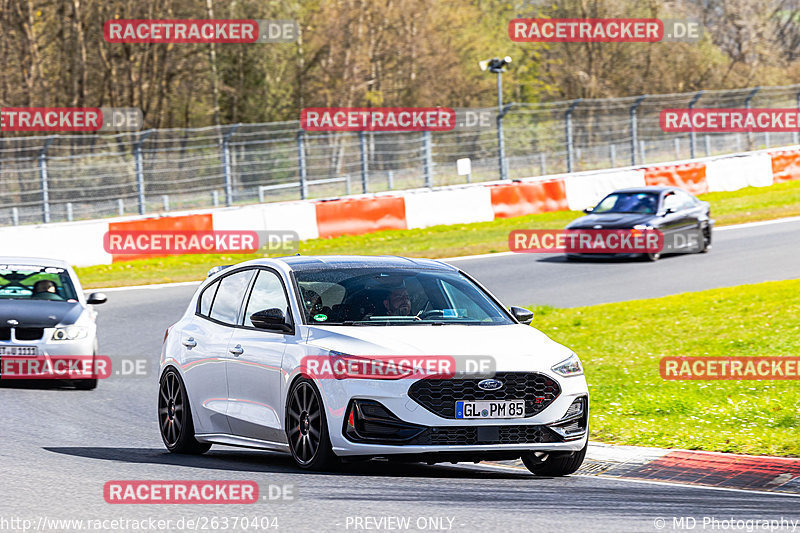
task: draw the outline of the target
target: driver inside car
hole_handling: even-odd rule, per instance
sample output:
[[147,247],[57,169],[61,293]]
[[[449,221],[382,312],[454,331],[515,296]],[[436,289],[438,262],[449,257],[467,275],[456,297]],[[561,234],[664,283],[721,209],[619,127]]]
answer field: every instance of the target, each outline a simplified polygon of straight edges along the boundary
[[388,316],[411,316],[411,301],[406,287],[402,286],[392,290],[383,302]]
[[57,300],[62,300],[63,298],[56,293],[56,284],[50,280],[40,280],[33,284],[33,293],[32,298],[36,299]]

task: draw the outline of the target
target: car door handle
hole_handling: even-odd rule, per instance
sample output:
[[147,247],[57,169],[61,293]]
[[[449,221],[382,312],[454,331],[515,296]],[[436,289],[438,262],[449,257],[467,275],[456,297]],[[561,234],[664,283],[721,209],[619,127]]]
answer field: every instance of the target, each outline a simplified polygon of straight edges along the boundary
[[197,342],[191,337],[189,337],[189,338],[182,341],[182,343],[185,347],[189,348],[193,348],[197,346]]
[[229,350],[234,356],[240,356],[244,351],[240,344],[237,344],[237,345]]

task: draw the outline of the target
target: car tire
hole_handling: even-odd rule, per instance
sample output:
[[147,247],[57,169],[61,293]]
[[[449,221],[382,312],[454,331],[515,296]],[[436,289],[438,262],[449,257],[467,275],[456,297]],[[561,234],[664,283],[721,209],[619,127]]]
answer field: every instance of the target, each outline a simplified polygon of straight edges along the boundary
[[700,237],[701,247],[698,253],[707,253],[711,249],[712,243],[711,228],[708,226],[706,226],[700,230]]
[[557,477],[573,474],[578,470],[584,461],[589,441],[580,451],[561,453],[552,453],[543,461],[541,460],[532,453],[524,454],[522,458],[523,463],[532,474],[540,476]]
[[194,428],[191,410],[185,386],[178,372],[172,368],[168,368],[164,373],[159,383],[158,412],[158,422],[163,442],[170,452],[182,454],[202,454],[210,449],[211,443],[201,443],[195,439]]
[[286,435],[292,457],[299,468],[307,470],[329,470],[340,464],[338,457],[333,453],[328,432],[324,406],[320,395],[312,381],[306,378],[300,378],[293,383],[286,400]]
[[[98,382],[98,378],[92,379],[84,379],[74,380],[73,384],[76,390],[92,390],[96,389]],[[94,365],[94,360],[97,356],[97,341],[95,341],[94,350],[92,356]]]
[[77,390],[92,390],[96,389],[98,383],[98,379],[84,379],[80,380],[75,380],[74,385]]

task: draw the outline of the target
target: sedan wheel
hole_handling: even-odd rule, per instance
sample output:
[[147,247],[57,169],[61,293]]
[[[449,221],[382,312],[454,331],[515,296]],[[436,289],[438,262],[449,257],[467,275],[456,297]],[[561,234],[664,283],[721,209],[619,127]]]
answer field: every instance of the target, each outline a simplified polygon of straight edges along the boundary
[[287,398],[287,437],[291,453],[298,466],[305,469],[325,469],[335,465],[338,461],[331,448],[322,401],[312,382],[306,379],[299,379],[293,386]]
[[708,225],[700,231],[701,246],[700,253],[707,253],[711,248],[711,229]]
[[198,442],[194,436],[194,427],[191,412],[185,387],[177,371],[170,369],[163,374],[160,382],[158,404],[158,419],[162,439],[169,451],[175,453],[202,454],[210,448],[211,444]]

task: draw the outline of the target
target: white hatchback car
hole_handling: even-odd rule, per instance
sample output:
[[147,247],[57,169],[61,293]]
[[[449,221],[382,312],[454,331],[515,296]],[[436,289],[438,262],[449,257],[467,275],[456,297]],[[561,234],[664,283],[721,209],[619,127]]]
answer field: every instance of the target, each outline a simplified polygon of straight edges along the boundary
[[[259,259],[213,270],[196,292],[182,318],[167,330],[162,349],[157,415],[163,441],[171,452],[204,453],[214,443],[289,452],[300,467],[320,470],[340,461],[379,457],[432,463],[520,458],[535,475],[567,475],[579,469],[587,447],[588,388],[578,356],[529,325],[533,314],[522,308],[505,309],[488,291],[459,269],[438,261],[392,257],[340,256],[297,256],[275,259]],[[477,367],[491,375],[474,373]]]

